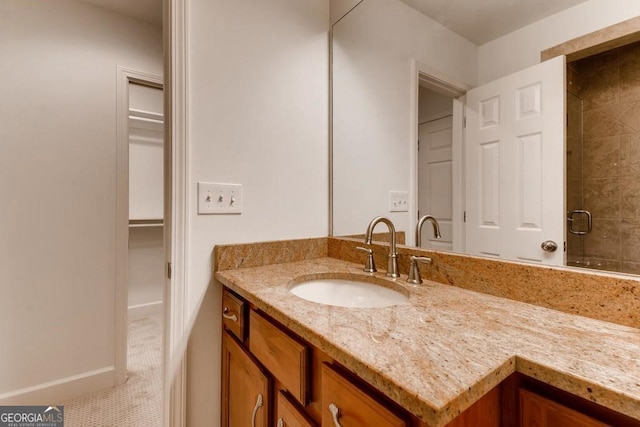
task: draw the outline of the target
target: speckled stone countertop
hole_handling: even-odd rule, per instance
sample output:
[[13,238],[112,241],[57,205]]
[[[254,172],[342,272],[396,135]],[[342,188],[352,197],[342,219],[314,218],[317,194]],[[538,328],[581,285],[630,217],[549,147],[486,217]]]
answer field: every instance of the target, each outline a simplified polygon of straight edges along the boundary
[[632,417],[640,420],[640,329],[628,327],[428,281],[418,286],[406,285],[404,276],[394,281],[384,277],[384,272],[375,273],[376,277],[410,295],[408,304],[382,308],[346,308],[322,305],[304,300],[290,293],[287,287],[302,276],[331,274],[366,276],[361,265],[329,257],[215,272],[215,279],[242,296],[281,323],[374,386],[431,426],[442,427],[515,371],[519,372]]

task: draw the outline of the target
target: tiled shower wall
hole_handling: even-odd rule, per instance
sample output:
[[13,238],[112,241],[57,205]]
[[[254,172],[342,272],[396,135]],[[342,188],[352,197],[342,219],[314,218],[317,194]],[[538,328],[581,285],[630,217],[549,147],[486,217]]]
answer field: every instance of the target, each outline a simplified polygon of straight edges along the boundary
[[[593,231],[582,238],[583,262],[593,268],[639,274],[640,270],[640,43],[635,43],[575,62],[569,66],[569,90],[582,99],[582,188],[583,208],[590,211],[593,216]],[[575,239],[573,235],[569,239],[569,257],[576,254]],[[568,186],[568,206],[571,202],[572,182],[574,177],[569,175],[567,180]],[[572,128],[570,115],[568,131],[568,151],[571,151]],[[568,169],[571,174],[572,165],[569,161]]]

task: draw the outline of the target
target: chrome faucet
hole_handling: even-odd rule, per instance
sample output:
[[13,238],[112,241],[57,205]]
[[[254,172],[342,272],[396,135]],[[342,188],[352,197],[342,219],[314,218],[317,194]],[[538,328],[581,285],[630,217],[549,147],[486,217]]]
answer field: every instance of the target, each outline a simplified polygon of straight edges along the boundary
[[438,222],[437,222],[436,218],[430,215],[426,215],[421,217],[418,222],[416,228],[416,246],[421,248],[421,234],[423,225],[427,220],[431,222],[433,227],[434,235],[435,239],[440,239],[441,237],[439,226]]
[[356,250],[364,252],[368,255],[367,256],[365,264],[363,271],[371,273],[375,273],[377,271],[373,255],[373,250],[369,248],[360,247],[356,247]]
[[375,217],[370,223],[367,229],[365,237],[365,244],[370,245],[372,241],[373,231],[376,225],[381,222],[387,225],[391,236],[390,239],[390,249],[388,257],[388,263],[386,276],[395,278],[399,277],[399,273],[396,248],[396,234],[395,227],[390,219],[383,217]]
[[422,280],[418,263],[431,264],[433,259],[426,257],[422,257],[410,256],[410,267],[408,277],[406,281],[413,284],[422,284],[424,280]]

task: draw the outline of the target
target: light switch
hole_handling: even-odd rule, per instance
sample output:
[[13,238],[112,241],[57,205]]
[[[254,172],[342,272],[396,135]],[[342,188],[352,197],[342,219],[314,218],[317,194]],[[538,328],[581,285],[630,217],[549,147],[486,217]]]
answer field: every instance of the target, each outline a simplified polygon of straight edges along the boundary
[[408,212],[408,192],[404,191],[390,191],[389,196],[389,212]]
[[204,182],[198,182],[198,214],[242,214],[242,184],[237,184],[213,183]]

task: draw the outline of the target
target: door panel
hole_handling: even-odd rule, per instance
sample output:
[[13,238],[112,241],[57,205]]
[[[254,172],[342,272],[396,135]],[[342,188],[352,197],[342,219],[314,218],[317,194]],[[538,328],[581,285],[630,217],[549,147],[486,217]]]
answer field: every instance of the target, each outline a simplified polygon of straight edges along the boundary
[[[564,199],[565,153],[564,99],[565,57],[558,57],[467,92],[466,159],[467,163],[466,224],[466,251],[472,254],[556,265],[564,265],[565,215]],[[556,242],[559,248],[554,252],[543,251],[541,243],[548,240]]]
[[228,332],[223,331],[222,372],[222,391],[223,395],[222,408],[222,425],[225,427],[246,426],[267,427],[269,419],[271,380],[253,360],[252,358]]
[[453,234],[453,173],[452,116],[443,118],[419,125],[418,181],[418,202],[419,216],[430,214],[438,220],[442,237],[441,239],[435,239],[431,225],[426,223],[422,230],[422,247],[443,250],[452,250]]

